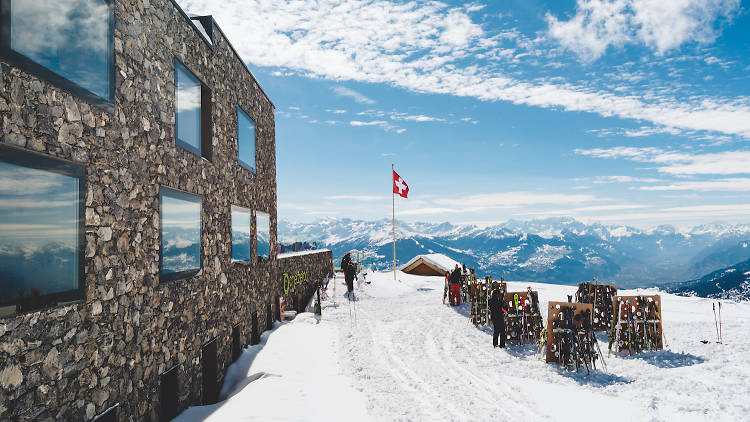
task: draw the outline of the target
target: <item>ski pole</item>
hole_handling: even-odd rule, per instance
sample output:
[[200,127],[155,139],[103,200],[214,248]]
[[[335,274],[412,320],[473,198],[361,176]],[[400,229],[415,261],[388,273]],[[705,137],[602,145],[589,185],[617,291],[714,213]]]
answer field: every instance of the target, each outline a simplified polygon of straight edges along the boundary
[[716,303],[712,302],[712,305],[715,321],[716,336],[717,340],[716,343],[720,343],[719,330],[717,319],[716,308]]
[[722,325],[721,310],[721,303],[719,300],[718,304],[719,324],[719,339],[720,343],[723,343]]

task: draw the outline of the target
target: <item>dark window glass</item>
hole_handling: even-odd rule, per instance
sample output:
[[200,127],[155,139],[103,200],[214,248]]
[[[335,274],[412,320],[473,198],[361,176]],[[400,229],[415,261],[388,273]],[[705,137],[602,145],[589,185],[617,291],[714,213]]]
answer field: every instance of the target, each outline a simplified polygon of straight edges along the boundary
[[232,248],[232,260],[239,261],[250,261],[251,235],[251,216],[249,211],[233,207],[231,217],[232,230],[231,234]]
[[176,120],[176,132],[177,144],[186,149],[200,156],[202,143],[201,140],[201,82],[186,68],[179,62],[175,60],[175,78],[177,111]]
[[201,365],[202,369],[203,385],[203,405],[215,404],[218,401],[219,387],[217,380],[217,343],[215,338],[202,347]]
[[262,212],[256,212],[256,228],[257,250],[258,261],[264,261],[270,259],[270,221],[269,214]]
[[175,367],[161,375],[159,392],[160,398],[160,418],[159,420],[163,422],[170,421],[178,415],[178,377],[177,368]]
[[238,131],[238,151],[239,161],[242,166],[254,172],[256,171],[256,151],[255,124],[251,118],[239,108],[237,109]]
[[10,48],[16,52],[85,89],[105,99],[110,99],[111,69],[110,56],[111,34],[110,9],[109,2],[104,0],[72,0],[62,1],[40,0],[10,0]]
[[83,227],[81,208],[84,185],[84,173],[81,168],[57,161],[9,149],[0,148],[0,306],[18,304],[24,310],[55,304],[55,300],[48,295],[58,295],[61,300],[71,300],[78,293],[81,274],[81,234]]
[[162,254],[161,271],[161,280],[167,280],[188,277],[200,270],[201,266],[201,197],[161,187],[160,191],[161,203],[161,250]]

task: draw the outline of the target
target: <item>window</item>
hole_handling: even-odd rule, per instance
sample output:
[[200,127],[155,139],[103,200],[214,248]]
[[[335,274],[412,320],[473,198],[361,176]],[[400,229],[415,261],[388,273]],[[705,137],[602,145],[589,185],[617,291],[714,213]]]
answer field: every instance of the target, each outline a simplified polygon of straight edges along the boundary
[[211,92],[197,77],[178,61],[175,61],[176,116],[176,144],[185,149],[197,155],[210,159],[211,145]]
[[161,272],[160,277],[161,281],[166,281],[190,277],[196,274],[201,268],[201,197],[166,188],[161,186],[160,191],[161,213]]
[[202,346],[201,357],[201,361],[203,388],[203,404],[206,405],[214,404],[218,401],[219,391],[219,386],[217,380],[217,343],[215,338]]
[[232,336],[231,334],[232,344],[231,350],[232,356],[232,362],[235,362],[240,356],[242,352],[242,346],[240,330],[240,325],[236,323],[236,325],[232,327]]
[[237,112],[238,130],[237,134],[238,140],[238,162],[244,167],[254,172],[256,171],[256,152],[255,123],[245,112],[238,108]]
[[231,224],[232,260],[250,262],[251,246],[251,215],[249,210],[237,207],[232,207],[231,216]]
[[270,218],[268,213],[260,212],[256,212],[256,228],[257,250],[257,256],[259,262],[270,260]]
[[160,421],[170,421],[178,415],[178,378],[177,367],[174,367],[161,375],[160,380],[159,396],[160,402]]
[[62,1],[40,0],[0,0],[2,25],[0,46],[3,56],[16,65],[93,102],[109,102],[112,98],[112,42],[113,38],[110,0],[78,0]]
[[51,306],[61,302],[83,298],[83,277],[84,223],[82,218],[85,191],[84,172],[82,168],[67,163],[0,146],[0,317]]

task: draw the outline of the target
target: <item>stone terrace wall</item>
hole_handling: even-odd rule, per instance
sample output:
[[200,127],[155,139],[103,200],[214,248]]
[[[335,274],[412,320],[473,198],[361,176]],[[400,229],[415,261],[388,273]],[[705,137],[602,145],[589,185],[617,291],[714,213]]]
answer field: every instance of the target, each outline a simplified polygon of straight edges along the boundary
[[[232,325],[240,324],[244,343],[249,342],[252,313],[269,307],[279,292],[276,255],[276,175],[274,107],[220,32],[214,30],[213,49],[203,41],[180,10],[170,0],[114,0],[114,58],[116,91],[113,110],[93,106],[47,82],[0,61],[0,115],[2,143],[77,163],[86,169],[85,299],[69,305],[0,319],[0,420],[89,420],[119,402],[119,420],[157,420],[159,416],[159,375],[173,367],[178,368],[180,410],[201,402],[201,346],[215,337],[218,343],[218,373],[222,374],[231,361],[230,338]],[[188,279],[159,284],[159,185],[203,196],[202,271]],[[179,59],[212,89],[213,109],[213,155],[210,162],[175,145],[175,108],[174,59]],[[230,205],[268,212],[271,217],[271,261],[249,265],[230,263]],[[257,124],[257,174],[247,171],[237,163],[236,106],[241,106]],[[316,257],[283,260],[302,267]],[[266,312],[258,312],[260,327],[266,324]]]
[[278,258],[280,290],[283,294],[288,308],[301,313],[315,291],[316,285],[327,274],[333,274],[332,252],[327,250],[280,254]]

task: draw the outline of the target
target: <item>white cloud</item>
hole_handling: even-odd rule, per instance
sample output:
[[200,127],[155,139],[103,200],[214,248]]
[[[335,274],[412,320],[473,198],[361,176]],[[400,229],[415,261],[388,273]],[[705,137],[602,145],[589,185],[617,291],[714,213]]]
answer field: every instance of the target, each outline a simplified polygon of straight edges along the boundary
[[443,205],[461,204],[466,207],[483,208],[513,208],[521,206],[548,204],[573,204],[589,202],[600,200],[596,196],[588,194],[571,194],[549,193],[521,192],[507,192],[483,194],[472,195],[460,198],[440,199],[435,200],[435,203]]
[[385,121],[358,121],[354,120],[356,121],[350,121],[350,125],[353,126],[383,126],[387,124],[387,122]]
[[728,178],[724,179],[697,181],[682,181],[666,185],[646,186],[641,186],[639,190],[656,191],[743,191],[745,192],[750,191],[750,178]]
[[662,181],[661,179],[653,178],[645,178],[630,176],[620,175],[618,176],[598,176],[593,179],[594,184],[621,183],[657,183]]
[[434,121],[444,122],[445,119],[437,117],[422,115],[410,115],[403,113],[392,113],[389,117],[393,120],[404,120],[418,122],[436,122]]
[[339,195],[335,196],[328,196],[327,199],[332,200],[343,200],[364,201],[374,201],[385,200],[384,196],[357,195],[356,195]]
[[564,209],[539,211],[533,211],[516,213],[515,215],[524,216],[552,216],[575,217],[579,217],[583,213],[615,211],[652,208],[652,205],[640,204],[616,204],[614,205],[603,205],[580,207]]
[[386,131],[395,132],[399,134],[404,133],[406,129],[400,128],[386,121],[381,120],[365,121],[353,120],[348,123],[352,126],[357,127],[375,126],[380,127]]
[[332,90],[335,94],[343,97],[347,97],[352,99],[358,103],[365,104],[374,104],[375,101],[362,94],[357,91],[344,87],[340,86],[332,87]]
[[[423,93],[443,94],[570,111],[581,111],[638,120],[652,124],[685,130],[705,131],[750,137],[750,99],[713,97],[701,93],[684,98],[665,95],[642,95],[597,87],[596,82],[582,81],[577,85],[558,78],[523,80],[508,67],[507,59],[495,59],[509,39],[502,33],[491,34],[482,26],[473,22],[466,8],[449,6],[441,2],[419,3],[396,3],[384,0],[343,2],[337,3],[302,0],[294,2],[274,2],[258,0],[181,0],[182,5],[194,12],[213,15],[244,58],[255,65],[293,70],[306,76],[338,81],[356,81],[389,85]],[[544,53],[517,33],[513,41],[533,56]],[[692,0],[683,0],[692,6],[679,16],[693,16],[693,11],[714,12],[715,8],[701,8]],[[652,29],[643,33],[645,38],[664,49],[672,44],[656,42],[659,31]],[[639,9],[642,22],[652,22],[651,9]],[[704,0],[711,5],[733,5],[737,0]],[[368,103],[369,98],[351,97]],[[665,22],[673,22],[669,16]]]
[[546,16],[550,36],[558,40],[562,46],[575,52],[585,60],[594,60],[603,55],[609,46],[620,47],[626,44],[642,44],[662,55],[689,42],[706,44],[714,41],[719,34],[719,27],[716,23],[718,19],[731,18],[739,10],[740,0],[680,0],[676,1],[656,0],[576,0],[576,14],[570,20],[562,21],[551,15]]
[[324,111],[334,114],[343,114],[347,112],[347,110],[339,109],[327,109]]
[[608,158],[613,159],[618,158],[627,159],[632,161],[656,164],[659,172],[676,175],[689,175],[712,174],[722,175],[739,174],[750,174],[750,151],[727,151],[715,153],[693,153],[672,151],[651,147],[640,148],[636,147],[618,147],[604,149],[580,149],[574,150],[577,154],[599,158]]
[[[504,192],[454,197],[447,199],[441,197],[436,199],[423,197],[413,209],[408,207],[415,204],[406,204],[407,208],[397,212],[400,215],[472,214],[498,210],[523,210],[527,207],[534,206],[563,206],[596,202],[604,200],[593,195],[583,194],[568,194],[529,192],[519,191],[515,192]],[[597,206],[591,206],[592,210]]]
[[750,204],[717,204],[715,205],[707,205],[676,207],[666,208],[660,211],[631,213],[626,213],[603,215],[595,217],[597,221],[622,223],[627,221],[640,222],[650,221],[651,222],[657,221],[668,222],[672,224],[679,221],[696,221],[710,219],[732,217],[746,217],[750,212]]

